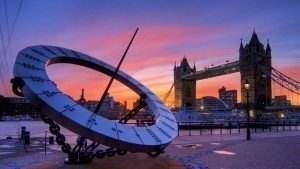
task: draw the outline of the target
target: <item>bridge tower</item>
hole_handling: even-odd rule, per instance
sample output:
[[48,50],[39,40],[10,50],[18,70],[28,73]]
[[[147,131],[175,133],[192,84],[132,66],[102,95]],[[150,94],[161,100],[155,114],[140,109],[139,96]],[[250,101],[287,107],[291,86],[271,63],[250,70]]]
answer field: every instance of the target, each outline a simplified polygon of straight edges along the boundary
[[271,95],[271,54],[271,49],[268,41],[266,49],[264,46],[259,40],[257,35],[255,31],[254,31],[251,38],[250,42],[244,46],[241,41],[239,52],[240,73],[241,75],[241,91],[242,103],[246,103],[247,101],[246,95],[246,91],[243,84],[248,80],[251,85],[251,87],[248,92],[249,92],[249,103],[256,108],[261,109],[266,106],[270,105]]
[[177,108],[188,108],[195,109],[196,93],[196,80],[192,78],[190,79],[182,79],[183,74],[184,75],[193,74],[197,71],[196,70],[195,64],[193,68],[190,67],[186,58],[185,56],[181,61],[180,65],[178,66],[177,67],[175,63],[174,72],[174,92],[175,90],[174,106]]

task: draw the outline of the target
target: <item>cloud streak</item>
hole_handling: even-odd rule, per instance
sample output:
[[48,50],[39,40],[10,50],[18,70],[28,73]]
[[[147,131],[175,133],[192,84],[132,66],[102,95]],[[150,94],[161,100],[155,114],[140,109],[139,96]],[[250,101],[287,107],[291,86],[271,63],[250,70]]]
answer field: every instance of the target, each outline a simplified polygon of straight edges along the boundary
[[[273,66],[296,80],[300,81],[299,65],[299,38],[300,22],[296,16],[300,16],[299,3],[292,2],[286,3],[281,1],[252,3],[254,1],[230,3],[228,6],[218,2],[208,2],[193,1],[189,3],[178,1],[161,1],[157,2],[145,1],[130,2],[118,1],[111,2],[95,1],[58,1],[38,2],[29,0],[24,2],[13,38],[13,45],[12,56],[16,56],[18,51],[30,45],[46,44],[60,46],[80,51],[116,66],[128,43],[136,27],[141,28],[123,64],[121,69],[131,75],[151,89],[161,98],[171,86],[173,82],[173,67],[175,62],[179,63],[185,54],[192,66],[195,61],[197,71],[210,64],[218,65],[222,64],[227,60],[233,61],[238,60],[238,49],[241,37],[245,44],[249,41],[254,26],[257,30],[261,42],[266,42],[267,38],[270,38],[273,55]],[[50,76],[58,85],[60,89],[75,98],[79,98],[81,89],[85,87],[88,99],[97,99],[108,82],[109,78],[96,72],[77,66],[65,65],[53,65],[48,69]],[[238,73],[198,82],[197,98],[206,95],[212,95],[216,96],[218,88],[224,85],[229,89],[240,89]],[[116,82],[111,89],[112,94],[122,101],[127,100],[133,101],[138,97],[122,85]],[[15,13],[14,2],[9,2],[10,15]],[[0,23],[4,24],[3,16],[0,12]],[[4,94],[4,88],[0,85],[0,95]],[[249,4],[249,8],[245,8],[245,4]],[[8,63],[11,67],[14,63]]]

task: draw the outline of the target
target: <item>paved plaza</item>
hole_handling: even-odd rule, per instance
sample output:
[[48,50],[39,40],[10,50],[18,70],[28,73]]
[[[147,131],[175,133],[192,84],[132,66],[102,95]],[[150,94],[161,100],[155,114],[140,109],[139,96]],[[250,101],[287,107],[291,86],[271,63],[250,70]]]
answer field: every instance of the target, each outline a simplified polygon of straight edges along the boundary
[[48,155],[35,152],[29,155],[18,157],[3,159],[0,160],[0,169],[5,168],[9,169],[14,168],[28,168],[32,169],[37,168],[81,169],[85,168],[118,169],[136,169],[140,168],[151,169],[179,169],[183,168],[196,169],[202,168],[221,169],[259,168],[260,169],[268,168],[277,169],[287,168],[294,169],[299,169],[300,163],[300,131],[287,131],[283,132],[277,132],[253,133],[251,142],[246,140],[245,134],[230,134],[216,135],[194,136],[183,136],[177,137],[167,149],[164,154],[157,158],[153,158],[141,153],[129,153],[124,156],[107,157],[101,160],[95,159],[92,164],[80,165],[64,165],[63,160],[66,156],[62,153],[53,149],[48,151]]
[[199,168],[224,169],[257,168],[262,169],[269,168],[276,169],[274,168],[283,169],[281,168],[299,169],[300,163],[300,132],[294,131],[296,132],[283,132],[261,133],[252,133],[252,141],[245,140],[246,136],[245,134],[209,135],[202,137],[198,136],[182,137],[178,137],[168,148],[166,154],[175,159],[177,159],[188,168]]

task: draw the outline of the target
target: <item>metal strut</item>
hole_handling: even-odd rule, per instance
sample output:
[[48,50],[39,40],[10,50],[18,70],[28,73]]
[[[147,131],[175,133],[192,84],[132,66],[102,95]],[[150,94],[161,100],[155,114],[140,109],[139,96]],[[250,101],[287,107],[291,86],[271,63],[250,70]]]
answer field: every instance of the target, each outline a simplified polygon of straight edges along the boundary
[[133,36],[124,53],[117,67],[106,88],[102,95],[102,96],[94,111],[94,113],[98,114],[97,113],[99,110],[104,100],[113,81],[116,77],[119,69],[129,49],[139,29],[140,28],[137,28]]
[[170,95],[174,86],[174,82],[171,87],[165,96],[162,101],[163,102],[165,103],[168,98]]
[[138,104],[135,108],[130,111],[130,113],[126,114],[124,117],[119,120],[119,124],[120,123],[124,124],[128,122],[128,120],[133,118],[141,109],[147,106],[147,103],[145,102],[146,96],[147,95],[143,94],[140,97],[139,101],[138,99]]
[[[116,69],[115,69],[114,73],[109,82],[101,97],[101,98],[96,107],[94,111],[94,114],[97,114],[104,100],[106,95],[107,95],[108,91],[111,86],[113,81],[116,77],[118,73],[120,67],[131,45],[139,29],[140,28],[137,28],[126,49]],[[89,146],[84,148],[82,144],[81,146],[81,142],[77,142],[77,144],[74,148],[76,147],[78,149],[77,151],[73,150],[73,152],[71,156],[69,154],[69,160],[72,161],[76,160],[74,159],[80,158],[80,154],[82,153],[81,149],[83,149],[86,151],[84,152],[89,152],[88,154],[92,154],[90,152],[91,152],[100,144],[98,143],[94,142]],[[110,157],[114,155],[116,152],[116,151],[121,155],[126,154],[126,151],[120,150],[118,151],[114,149],[110,148],[111,149],[108,149],[107,155]],[[82,136],[78,136],[78,140],[86,139]],[[100,155],[96,157],[102,157],[102,155]],[[89,158],[86,160],[89,161]],[[99,153],[101,153],[100,150]],[[84,158],[85,160],[85,157]]]

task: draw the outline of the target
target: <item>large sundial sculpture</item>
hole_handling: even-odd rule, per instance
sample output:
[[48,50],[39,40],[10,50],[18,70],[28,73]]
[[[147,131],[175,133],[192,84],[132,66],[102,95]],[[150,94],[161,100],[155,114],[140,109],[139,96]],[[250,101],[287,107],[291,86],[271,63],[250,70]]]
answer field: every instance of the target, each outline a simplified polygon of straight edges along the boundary
[[[95,58],[79,52],[61,47],[44,45],[31,46],[24,49],[18,53],[14,66],[14,77],[12,80],[14,93],[20,96],[24,96],[43,112],[43,120],[50,125],[50,132],[56,136],[57,143],[61,145],[62,151],[68,154],[67,162],[76,163],[87,163],[92,161],[94,157],[101,158],[108,156],[112,156],[117,153],[123,156],[127,151],[134,152],[144,152],[153,157],[157,156],[164,151],[164,149],[177,135],[178,126],[175,118],[170,111],[153,92],[129,75],[119,69],[121,61],[117,68]],[[57,63],[66,63],[78,65],[98,71],[112,77],[110,84],[114,78],[131,89],[140,96],[139,105],[119,121],[110,120],[86,109],[63,93],[59,90],[54,82],[50,80],[46,72],[45,67]],[[155,116],[155,124],[147,126],[134,126],[126,125],[126,122],[136,114],[145,106],[149,112]],[[72,148],[67,142],[65,136],[60,133],[60,125],[79,135],[76,146]],[[110,148],[93,152],[100,143]],[[138,29],[137,29],[128,46],[121,60],[123,60]],[[87,146],[85,144],[87,139],[94,142]]]

